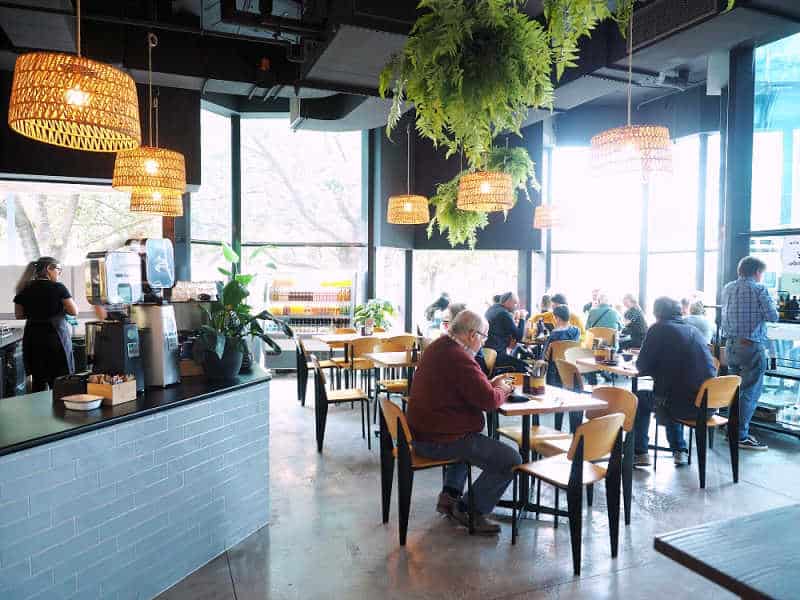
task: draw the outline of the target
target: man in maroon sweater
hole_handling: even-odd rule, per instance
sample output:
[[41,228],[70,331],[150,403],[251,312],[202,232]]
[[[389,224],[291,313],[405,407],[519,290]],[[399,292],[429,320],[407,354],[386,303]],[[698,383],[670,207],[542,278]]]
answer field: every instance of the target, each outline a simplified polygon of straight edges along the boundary
[[[501,529],[498,524],[484,517],[492,511],[512,480],[512,468],[522,462],[517,449],[483,435],[484,422],[483,411],[494,410],[504,403],[512,390],[502,375],[489,380],[473,357],[487,337],[488,322],[474,311],[464,310],[450,323],[448,334],[437,339],[423,353],[414,377],[409,401],[407,418],[414,437],[414,449],[421,456],[433,459],[460,459],[480,468],[483,472],[473,485],[475,515],[474,524],[476,533],[495,534]],[[451,516],[464,526],[468,523],[467,506],[461,498],[467,475],[465,464],[447,466],[444,487],[437,504],[437,511]]]

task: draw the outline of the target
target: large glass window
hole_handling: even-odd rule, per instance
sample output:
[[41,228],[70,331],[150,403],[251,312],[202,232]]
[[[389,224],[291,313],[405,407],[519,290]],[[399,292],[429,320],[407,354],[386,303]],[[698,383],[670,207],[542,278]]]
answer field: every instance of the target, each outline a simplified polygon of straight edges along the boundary
[[396,248],[382,247],[377,249],[376,258],[376,267],[375,280],[377,297],[391,302],[398,309],[398,314],[394,320],[400,327],[404,327],[406,309],[405,304],[405,270],[406,250]]
[[752,230],[765,230],[791,226],[800,226],[800,113],[796,110],[800,99],[800,33],[757,48],[755,52],[755,92],[751,223]]
[[201,185],[199,191],[191,194],[191,224],[192,238],[196,240],[223,241],[230,242],[232,231],[232,204],[231,125],[230,118],[204,109],[201,113]]
[[242,119],[241,124],[242,154],[242,237],[244,242],[312,242],[319,243],[342,242],[366,242],[362,205],[361,179],[362,175],[361,132],[292,131],[285,119],[264,119]]
[[[552,183],[553,204],[560,208],[563,224],[552,231],[551,291],[565,293],[576,311],[588,301],[592,289],[601,288],[608,293],[612,303],[620,302],[623,294],[644,292],[649,305],[659,295],[681,297],[693,294],[698,286],[697,252],[705,250],[704,266],[716,259],[719,231],[719,135],[694,135],[676,140],[673,147],[673,175],[668,179],[656,179],[651,183],[647,200],[639,178],[577,177],[575,173],[592,173],[589,148],[559,147],[553,148]],[[639,274],[643,263],[641,255],[642,209],[646,200],[648,211],[647,236],[648,244],[646,290],[639,290]],[[716,263],[713,276],[705,267],[702,277],[708,302],[714,303],[716,291]],[[701,191],[701,145],[705,139],[708,149],[705,175],[706,187]],[[698,220],[702,213],[705,208],[705,246],[698,249]]]
[[[204,109],[201,112],[201,185],[199,191],[191,194],[191,235],[193,241],[218,242],[232,243],[232,177],[231,122],[229,117]],[[221,244],[191,243],[191,276],[194,281],[213,281],[222,278],[217,267],[229,268],[222,255]]]
[[54,256],[66,265],[81,265],[88,252],[120,248],[127,239],[139,237],[160,237],[162,230],[162,218],[140,213],[131,213],[129,195],[105,186],[99,186],[11,181],[0,181],[0,265],[22,265],[41,256]]
[[452,302],[462,302],[467,304],[469,308],[482,314],[491,303],[491,298],[496,294],[517,290],[518,268],[518,251],[479,251],[435,250],[433,251],[415,251],[413,257],[414,300],[413,315],[415,323],[424,323],[424,309],[439,297],[442,292],[448,293]]
[[627,293],[638,294],[639,282],[639,253],[623,253],[569,253],[553,254],[551,264],[551,292],[565,294],[573,312],[580,313],[584,305],[591,301],[591,291],[596,288],[603,288],[614,304],[619,303],[623,295]]

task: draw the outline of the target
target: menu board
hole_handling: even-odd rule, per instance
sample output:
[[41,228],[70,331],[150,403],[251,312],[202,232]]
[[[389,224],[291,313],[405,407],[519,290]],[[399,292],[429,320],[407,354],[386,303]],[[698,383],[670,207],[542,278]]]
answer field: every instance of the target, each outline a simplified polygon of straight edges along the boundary
[[781,253],[782,270],[783,274],[800,274],[800,236],[789,236],[784,238],[784,241]]

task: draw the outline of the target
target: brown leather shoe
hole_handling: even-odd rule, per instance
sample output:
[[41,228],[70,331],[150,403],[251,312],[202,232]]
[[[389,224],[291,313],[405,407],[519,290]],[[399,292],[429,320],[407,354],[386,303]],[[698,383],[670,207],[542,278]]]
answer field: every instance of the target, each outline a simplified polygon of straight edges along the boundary
[[[473,516],[473,527],[475,535],[496,535],[500,533],[501,529],[500,524],[488,519],[483,515],[476,513]],[[456,503],[453,507],[451,516],[460,524],[465,527],[469,528],[469,516],[466,512],[462,512]]]
[[442,491],[438,497],[436,508],[437,512],[444,515],[451,516],[452,514],[453,507],[457,505],[459,498],[451,496],[448,492]]

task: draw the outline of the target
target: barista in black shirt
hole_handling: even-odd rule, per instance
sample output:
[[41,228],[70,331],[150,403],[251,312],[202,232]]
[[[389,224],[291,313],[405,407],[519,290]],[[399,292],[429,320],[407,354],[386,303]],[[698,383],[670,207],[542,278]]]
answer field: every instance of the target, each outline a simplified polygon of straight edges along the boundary
[[36,392],[51,388],[56,377],[74,373],[74,367],[70,328],[65,319],[66,315],[77,315],[77,306],[67,288],[58,281],[62,270],[57,260],[51,257],[43,257],[30,263],[17,284],[17,293],[14,299],[16,319],[26,319],[23,341],[23,355],[26,373],[33,377],[33,391]]

